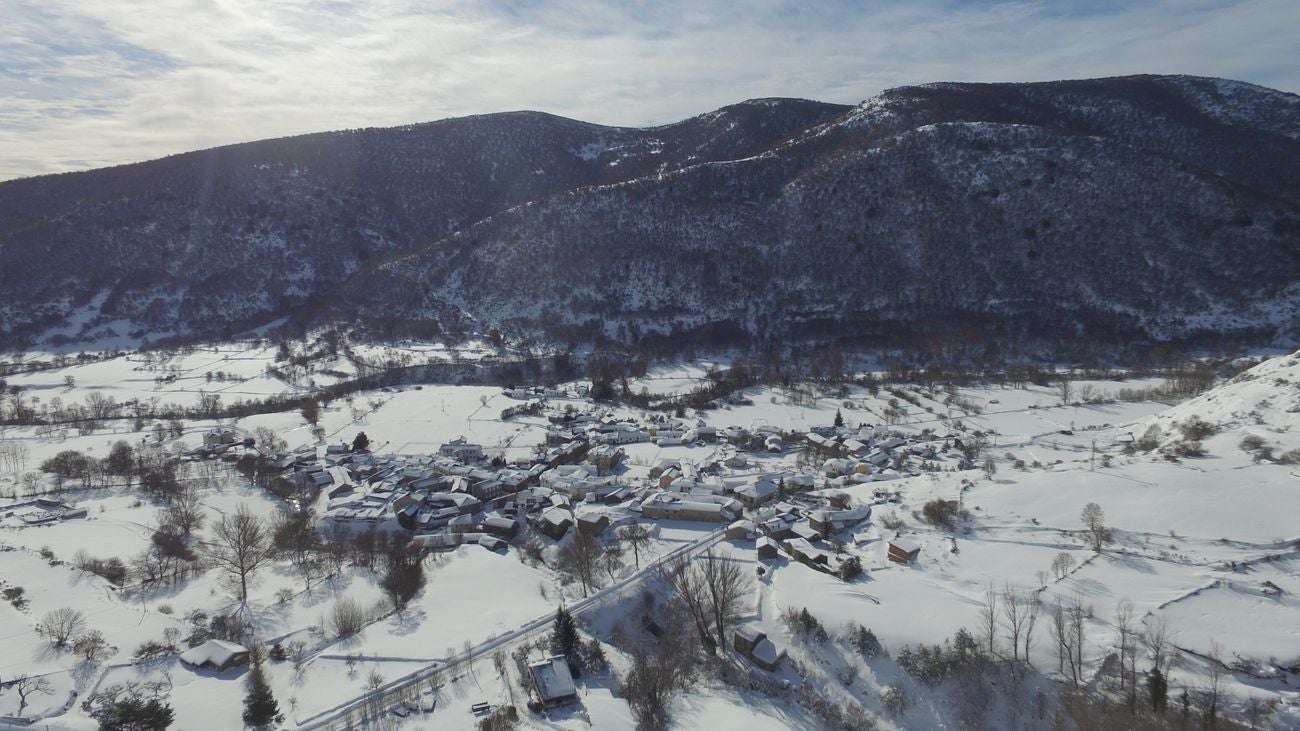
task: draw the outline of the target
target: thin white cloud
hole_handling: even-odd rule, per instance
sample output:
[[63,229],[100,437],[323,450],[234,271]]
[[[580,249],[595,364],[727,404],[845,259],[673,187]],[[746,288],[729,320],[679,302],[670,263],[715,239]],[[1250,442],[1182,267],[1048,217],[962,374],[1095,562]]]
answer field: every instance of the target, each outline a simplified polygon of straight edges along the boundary
[[164,0],[143,6],[132,0],[9,0],[0,30],[0,179],[141,160],[208,146],[313,131],[410,123],[458,115],[529,108],[611,125],[664,123],[755,96],[797,96],[852,104],[891,86],[940,80],[1011,81],[1148,73],[1187,73],[1243,79],[1286,90],[1300,89],[1300,60],[1293,48],[1300,31],[1300,4],[1290,0],[1095,2],[963,2],[943,1],[840,3],[686,1],[634,4],[547,0],[527,4],[382,0],[367,3],[265,0]]

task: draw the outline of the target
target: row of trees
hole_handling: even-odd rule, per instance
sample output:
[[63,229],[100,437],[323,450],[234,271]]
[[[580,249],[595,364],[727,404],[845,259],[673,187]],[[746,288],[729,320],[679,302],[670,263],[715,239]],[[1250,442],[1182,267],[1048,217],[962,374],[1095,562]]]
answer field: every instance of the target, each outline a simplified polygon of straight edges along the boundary
[[[1045,612],[1048,622],[1048,636],[1057,657],[1055,672],[1076,688],[1083,688],[1089,684],[1084,672],[1086,645],[1086,624],[1093,615],[1093,608],[1084,605],[1079,595],[1060,597],[1046,607],[1040,590],[1020,591],[1008,583],[999,593],[989,586],[980,609],[980,651],[991,658],[1005,660],[1012,667],[1031,667],[1030,654],[1039,617]],[[1154,614],[1139,622],[1132,602],[1123,599],[1117,605],[1113,616],[1114,640],[1111,646],[1103,648],[1102,676],[1122,698],[1130,716],[1138,715],[1139,695],[1144,691],[1151,713],[1163,714],[1169,704],[1169,672],[1181,658],[1165,616]],[[1185,687],[1179,699],[1185,716],[1193,706],[1209,728],[1220,721],[1224,700],[1224,680],[1229,669],[1219,643],[1212,643],[1210,654],[1203,659],[1209,680],[1203,687]],[[1150,664],[1144,672],[1139,670],[1139,657],[1145,657]]]
[[[164,403],[160,397],[136,398],[120,401],[98,390],[90,391],[81,403],[67,403],[59,395],[43,401],[39,396],[30,396],[19,386],[13,385],[0,390],[0,424],[72,427],[84,433],[93,433],[109,422],[121,419],[130,419],[136,432],[145,429],[149,422],[175,422],[192,419],[244,418],[253,415],[289,411],[302,407],[303,397],[291,394],[272,395],[261,399],[238,398],[228,402],[219,394],[200,390],[191,405],[172,402]],[[328,395],[313,398],[323,404],[331,398],[377,387],[377,383],[366,378],[333,387]]]
[[[43,472],[53,474],[56,481],[56,489],[62,489],[69,480],[77,481],[84,487],[103,487],[115,484],[124,484],[129,487],[137,481],[142,490],[152,497],[168,501],[181,492],[183,479],[187,476],[188,468],[177,453],[155,446],[137,448],[120,439],[114,443],[105,457],[97,458],[76,450],[63,450],[43,462],[40,467]],[[33,474],[30,482],[39,483],[41,475]]]
[[423,565],[424,552],[406,534],[370,531],[353,534],[337,527],[323,536],[315,529],[316,518],[312,511],[286,513],[269,523],[254,514],[243,504],[235,512],[224,516],[213,528],[211,537],[202,547],[202,555],[214,566],[221,569],[238,592],[242,605],[247,603],[249,588],[257,571],[278,558],[287,559],[303,580],[306,589],[325,576],[338,573],[346,562],[382,572],[379,583],[395,608],[401,612],[424,585],[426,580]]
[[[605,576],[612,582],[626,566],[626,548],[632,551],[635,568],[640,570],[640,555],[649,545],[653,536],[651,529],[643,523],[636,523],[623,527],[618,533],[619,542],[607,544],[595,536],[582,531],[576,531],[570,541],[561,548],[557,556],[556,568],[563,574],[576,580],[581,584],[585,596],[602,584]],[[524,545],[523,550],[538,553],[537,547]]]

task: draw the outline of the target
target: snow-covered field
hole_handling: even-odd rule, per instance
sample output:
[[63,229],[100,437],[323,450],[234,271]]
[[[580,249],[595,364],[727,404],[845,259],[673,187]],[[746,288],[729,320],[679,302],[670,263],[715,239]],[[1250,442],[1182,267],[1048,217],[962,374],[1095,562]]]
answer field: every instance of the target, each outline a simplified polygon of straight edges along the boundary
[[[851,622],[871,627],[888,650],[943,641],[960,628],[975,629],[987,587],[1037,592],[1046,608],[1077,597],[1091,611],[1085,627],[1085,671],[1096,674],[1114,640],[1116,605],[1131,601],[1139,624],[1166,621],[1185,659],[1173,667],[1171,686],[1204,686],[1209,653],[1256,667],[1300,664],[1300,471],[1277,458],[1300,444],[1300,357],[1276,357],[1197,398],[1178,404],[1116,402],[1064,405],[1053,388],[978,387],[959,389],[951,403],[916,386],[905,390],[921,406],[854,386],[841,395],[796,403],[780,388],[754,387],[742,394],[749,402],[688,415],[709,425],[803,429],[830,424],[838,411],[848,424],[881,424],[893,408],[892,428],[906,435],[985,432],[994,472],[938,470],[842,488],[856,502],[870,504],[881,485],[899,494],[899,503],[878,505],[863,533],[892,538],[886,519],[902,520],[898,533],[922,545],[918,561],[904,566],[886,560],[886,539],[845,548],[861,558],[867,574],[849,583],[784,558],[769,562],[743,617],[797,659],[812,657],[779,618],[784,608],[807,608],[836,636]],[[134,662],[135,648],[172,628],[188,634],[190,612],[220,613],[239,609],[238,599],[215,568],[166,589],[117,588],[68,564],[78,551],[128,560],[148,547],[159,507],[133,489],[120,485],[65,494],[89,515],[40,528],[0,522],[0,588],[23,587],[22,603],[0,602],[0,680],[22,673],[49,677],[51,692],[32,696],[22,715],[81,728],[94,727],[77,701],[105,684],[169,678],[177,728],[237,728],[244,669],[199,674],[171,660]],[[330,607],[346,595],[369,609],[383,600],[374,572],[356,568],[306,590],[285,561],[260,572],[244,611],[261,639],[298,638],[311,650],[301,668],[271,662],[270,679],[290,728],[364,695],[372,670],[388,682],[427,669],[581,598],[576,586],[562,586],[554,569],[469,545],[427,561],[428,584],[401,616],[385,611],[355,636],[340,641],[323,630]],[[501,410],[521,403],[490,387],[423,385],[359,393],[327,405],[319,419],[327,443],[345,442],[365,430],[376,453],[427,454],[458,435],[483,445],[490,456],[523,457],[544,439],[547,421],[539,416],[501,421]],[[90,394],[192,405],[201,390],[230,399],[304,393],[334,376],[317,374],[288,382],[272,375],[274,346],[202,348],[161,361],[139,354],[10,377],[28,399],[81,402]],[[687,692],[673,707],[682,728],[813,728],[816,719],[749,690],[716,688]],[[64,449],[104,457],[117,439],[139,444],[154,438],[150,429],[121,418],[92,434],[7,426],[0,441],[25,447],[23,465],[0,465],[0,494],[23,492],[22,476]],[[518,688],[483,657],[439,690],[448,701],[407,728],[472,728],[471,703],[507,703]],[[220,517],[245,504],[264,517],[280,509],[278,501],[223,466],[199,466],[186,477],[200,492],[206,518],[200,541]],[[93,663],[51,643],[35,631],[44,614],[60,607],[76,607],[113,650]],[[595,679],[581,691],[587,711],[555,720],[563,728],[630,728],[628,704]],[[1238,672],[1226,686],[1235,696],[1279,699],[1279,721],[1300,725],[1296,675],[1256,679]],[[625,480],[640,480],[662,458],[696,461],[734,451],[721,445],[654,446],[628,444]],[[1151,432],[1161,448],[1176,444],[1193,415],[1211,424],[1200,456],[1168,460],[1157,451],[1125,452],[1124,445]],[[268,426],[293,448],[319,443],[300,413],[292,411],[247,417],[232,423],[247,433]],[[656,368],[632,385],[657,393],[684,393],[703,381],[708,363]],[[664,521],[641,562],[701,539],[712,526]],[[969,516],[954,534],[925,523],[918,512],[935,498],[958,500]],[[1082,536],[1081,511],[1086,503],[1100,504],[1114,540],[1095,554]],[[741,474],[796,469],[797,449],[753,455]],[[1044,617],[1030,660],[1043,673],[1057,668]],[[751,571],[758,566],[752,542],[730,541],[721,550]],[[1153,381],[1083,383],[1099,396],[1158,384]],[[859,682],[872,692],[904,681],[877,667]],[[920,709],[881,724],[923,729],[936,718]],[[190,420],[178,441],[193,446],[217,420]],[[602,608],[590,626],[609,627],[629,605]],[[1063,552],[1073,560],[1067,577],[1051,576],[1050,565]],[[0,716],[17,714],[17,694],[0,693]],[[1246,436],[1258,436],[1272,457],[1242,450]],[[637,410],[617,407],[615,416],[640,416]],[[408,348],[423,359],[438,349]],[[796,680],[787,666],[777,677]]]

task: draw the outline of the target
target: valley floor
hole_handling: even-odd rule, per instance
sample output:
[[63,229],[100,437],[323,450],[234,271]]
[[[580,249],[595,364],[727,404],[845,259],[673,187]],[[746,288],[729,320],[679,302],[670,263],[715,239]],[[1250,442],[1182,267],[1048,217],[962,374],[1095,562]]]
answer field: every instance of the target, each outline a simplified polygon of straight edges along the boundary
[[[1170,667],[1170,693],[1221,683],[1229,715],[1242,717],[1251,698],[1275,703],[1277,728],[1300,726],[1300,467],[1241,448],[1244,437],[1256,436],[1278,456],[1300,446],[1300,356],[1279,356],[1182,404],[1114,400],[1119,390],[1156,386],[1160,381],[1086,383],[1096,402],[1063,404],[1055,387],[971,387],[945,392],[896,385],[910,400],[857,386],[809,401],[772,387],[752,387],[735,403],[685,416],[691,424],[800,432],[833,423],[883,425],[916,444],[986,435],[986,469],[960,469],[952,452],[939,451],[925,470],[910,467],[861,481],[828,476],[794,444],[776,452],[745,452],[745,466],[723,468],[723,478],[741,483],[769,474],[817,474],[818,489],[838,489],[855,505],[872,505],[871,518],[837,536],[844,544],[835,561],[856,555],[865,573],[849,582],[786,557],[759,561],[752,538],[720,540],[716,551],[756,577],[739,621],[765,633],[789,660],[762,682],[796,689],[813,677],[864,706],[885,727],[920,729],[952,724],[954,699],[920,684],[888,659],[866,660],[840,647],[851,623],[870,628],[895,659],[905,646],[942,642],[964,627],[977,635],[987,590],[1032,592],[1043,609],[1028,659],[1046,689],[1064,683],[1048,618],[1053,607],[1077,601],[1085,608],[1083,676],[1091,687],[1104,685],[1121,602],[1130,602],[1138,632],[1163,624],[1179,659]],[[575,606],[584,632],[606,642],[614,673],[629,663],[618,642],[656,578],[625,560],[594,601],[555,567],[561,543],[543,541],[542,562],[513,547],[501,554],[471,544],[433,555],[426,561],[427,585],[400,615],[386,606],[376,571],[353,565],[308,587],[283,559],[258,573],[245,607],[216,568],[165,587],[118,586],[72,565],[77,552],[128,560],[149,546],[160,506],[125,483],[85,489],[71,481],[53,497],[87,510],[86,517],[33,526],[0,516],[0,589],[22,589],[0,605],[0,682],[24,674],[49,680],[22,708],[14,687],[0,692],[0,727],[37,720],[51,728],[95,728],[81,702],[98,690],[121,683],[161,683],[176,714],[175,729],[238,728],[246,668],[195,672],[172,657],[134,659],[140,644],[194,629],[193,614],[239,613],[263,643],[301,641],[301,661],[267,663],[269,680],[289,728],[313,728],[357,719],[372,688],[402,687],[412,695],[413,716],[385,714],[387,727],[470,729],[481,721],[472,704],[516,705],[527,728],[633,728],[633,717],[609,672],[580,679],[577,708],[525,713],[528,689],[513,661],[493,662],[493,654],[543,637],[558,603]],[[521,403],[490,387],[424,385],[359,393],[325,406],[316,432],[296,410],[228,420],[190,419],[163,446],[172,452],[195,446],[216,426],[250,435],[265,426],[294,448],[349,442],[363,430],[376,454],[428,455],[456,436],[482,445],[490,458],[528,458],[551,426],[543,414],[502,420],[501,411]],[[192,404],[200,391],[231,399],[310,392],[312,385],[272,376],[273,349],[222,347],[161,361],[139,354],[9,377],[27,400],[81,402],[91,395]],[[703,680],[674,697],[670,713],[681,728],[821,728],[824,722],[796,698],[724,677]],[[157,439],[154,425],[121,417],[88,434],[62,427],[6,426],[0,445],[16,445],[0,469],[0,506],[27,498],[25,475],[66,449],[104,458],[118,440],[141,445]],[[205,520],[198,536],[243,504],[264,517],[285,509],[283,502],[216,460],[192,464],[185,478],[199,491]],[[661,445],[628,443],[619,482],[642,488],[663,459],[697,463],[735,456],[737,450],[718,444]],[[36,631],[45,614],[62,607],[77,608],[112,648],[103,659],[85,660]],[[649,521],[656,529],[641,565],[674,551],[712,545],[718,525],[686,521]],[[686,391],[705,380],[705,365],[685,364],[652,372],[634,385],[662,393]],[[345,596],[365,606],[369,619],[361,632],[342,640],[329,632],[329,612]],[[798,635],[781,616],[790,610],[806,609],[828,630],[833,650]],[[1112,538],[1098,553],[1087,546],[1080,515],[1087,503],[1100,505]],[[1193,416],[1210,424],[1199,455],[1167,459]],[[924,521],[922,507],[935,500],[957,500],[963,514],[952,531]],[[919,544],[920,555],[908,565],[888,560],[888,543],[897,538]],[[902,712],[887,712],[880,698],[891,688],[904,688],[914,701]],[[626,522],[640,517],[626,505],[578,507]],[[993,708],[995,726],[1035,725],[1007,708]],[[596,408],[590,400],[574,396],[553,400],[551,407]],[[640,409],[604,406],[613,417],[643,419]],[[736,656],[727,667],[761,674]],[[1150,437],[1156,448],[1133,450],[1132,442]],[[1141,650],[1136,665],[1144,673],[1153,660]],[[57,487],[46,473],[38,489]],[[404,683],[436,673],[436,682]]]

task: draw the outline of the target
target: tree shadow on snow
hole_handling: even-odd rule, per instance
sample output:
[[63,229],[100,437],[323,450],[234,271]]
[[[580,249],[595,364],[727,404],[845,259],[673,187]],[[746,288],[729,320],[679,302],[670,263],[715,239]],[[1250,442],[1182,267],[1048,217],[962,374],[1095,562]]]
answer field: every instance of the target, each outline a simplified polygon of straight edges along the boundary
[[416,608],[409,608],[399,615],[395,614],[391,617],[388,626],[389,633],[396,636],[402,636],[411,634],[417,631],[427,619],[428,615],[425,610]]
[[1125,553],[1116,553],[1114,554],[1102,554],[1112,563],[1141,573],[1150,574],[1156,573],[1149,560],[1143,557]]

